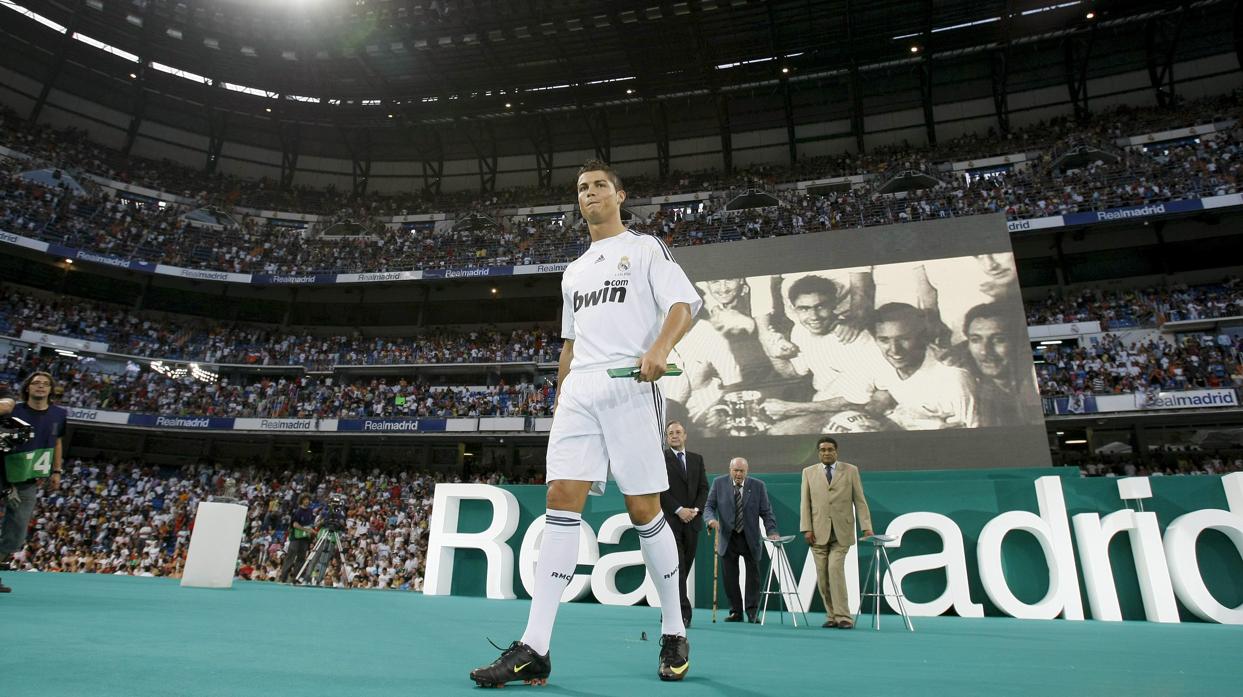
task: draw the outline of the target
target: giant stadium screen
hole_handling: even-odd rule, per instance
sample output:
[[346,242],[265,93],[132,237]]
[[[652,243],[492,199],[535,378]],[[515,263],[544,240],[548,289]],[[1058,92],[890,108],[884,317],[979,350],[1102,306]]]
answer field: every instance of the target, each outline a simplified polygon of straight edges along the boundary
[[844,458],[877,469],[927,469],[975,467],[1044,467],[1050,463],[1013,253],[1003,216],[975,216],[954,219],[677,249],[677,259],[704,298],[704,306],[671,357],[685,372],[660,380],[669,418],[681,420],[689,433],[691,449],[704,454],[714,468],[723,469],[731,457],[746,457],[755,471],[781,471],[814,461],[818,436],[836,436]]

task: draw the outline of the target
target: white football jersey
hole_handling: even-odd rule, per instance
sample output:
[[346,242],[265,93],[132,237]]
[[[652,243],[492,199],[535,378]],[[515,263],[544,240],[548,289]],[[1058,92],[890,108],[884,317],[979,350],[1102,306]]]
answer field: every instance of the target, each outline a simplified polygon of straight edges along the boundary
[[657,338],[668,310],[676,303],[688,303],[693,318],[703,304],[701,298],[664,243],[656,237],[627,230],[620,234],[592,243],[585,253],[568,266],[562,277],[562,337],[574,341],[571,370],[638,366],[639,360]]

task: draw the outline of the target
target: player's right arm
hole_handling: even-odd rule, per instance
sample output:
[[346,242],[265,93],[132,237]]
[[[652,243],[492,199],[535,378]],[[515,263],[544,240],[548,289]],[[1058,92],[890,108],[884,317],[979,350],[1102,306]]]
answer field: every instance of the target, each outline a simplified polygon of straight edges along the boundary
[[[561,335],[563,343],[558,363],[556,390],[554,400],[553,411],[555,415],[563,391],[565,381],[568,376],[573,358],[575,335],[573,304],[570,292],[563,273],[561,289],[563,303],[561,314]],[[566,274],[570,273],[568,268]]]
[[553,411],[556,411],[562,393],[565,380],[570,371],[570,366],[573,359],[573,351],[574,339],[564,339],[563,345],[559,359],[557,377],[557,387],[554,400]]

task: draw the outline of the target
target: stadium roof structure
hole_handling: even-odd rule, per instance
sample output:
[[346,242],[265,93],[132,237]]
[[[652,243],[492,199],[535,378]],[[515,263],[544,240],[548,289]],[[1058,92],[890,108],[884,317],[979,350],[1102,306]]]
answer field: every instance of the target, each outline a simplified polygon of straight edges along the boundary
[[[846,121],[862,146],[864,116],[922,107],[928,116],[929,139],[935,142],[932,114],[934,103],[992,96],[1001,129],[1006,128],[1008,92],[1065,83],[1077,114],[1090,109],[1084,84],[1089,77],[1149,67],[1156,92],[1174,92],[1173,62],[1233,50],[1234,2],[1134,0],[662,0],[595,2],[576,0],[0,0],[0,65],[32,81],[23,92],[37,116],[53,90],[66,92],[129,118],[123,150],[130,149],[147,121],[197,134],[217,155],[223,141],[354,161],[479,159],[483,169],[499,156],[537,153],[544,184],[554,151],[585,149],[607,159],[620,144],[655,143],[665,171],[670,139],[718,136],[729,167],[730,132],[785,128],[791,136],[798,124]],[[789,138],[791,159],[797,159],[797,138]]]

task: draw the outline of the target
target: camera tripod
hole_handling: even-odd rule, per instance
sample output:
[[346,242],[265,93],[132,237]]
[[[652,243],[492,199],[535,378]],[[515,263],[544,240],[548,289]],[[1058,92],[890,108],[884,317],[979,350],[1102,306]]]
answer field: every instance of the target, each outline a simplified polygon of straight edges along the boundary
[[345,560],[339,531],[325,527],[319,530],[316,540],[306,559],[294,579],[299,583],[306,583],[307,573],[310,572],[309,585],[318,585],[322,582],[328,566],[333,556],[337,557],[340,563],[340,568],[344,570]]

